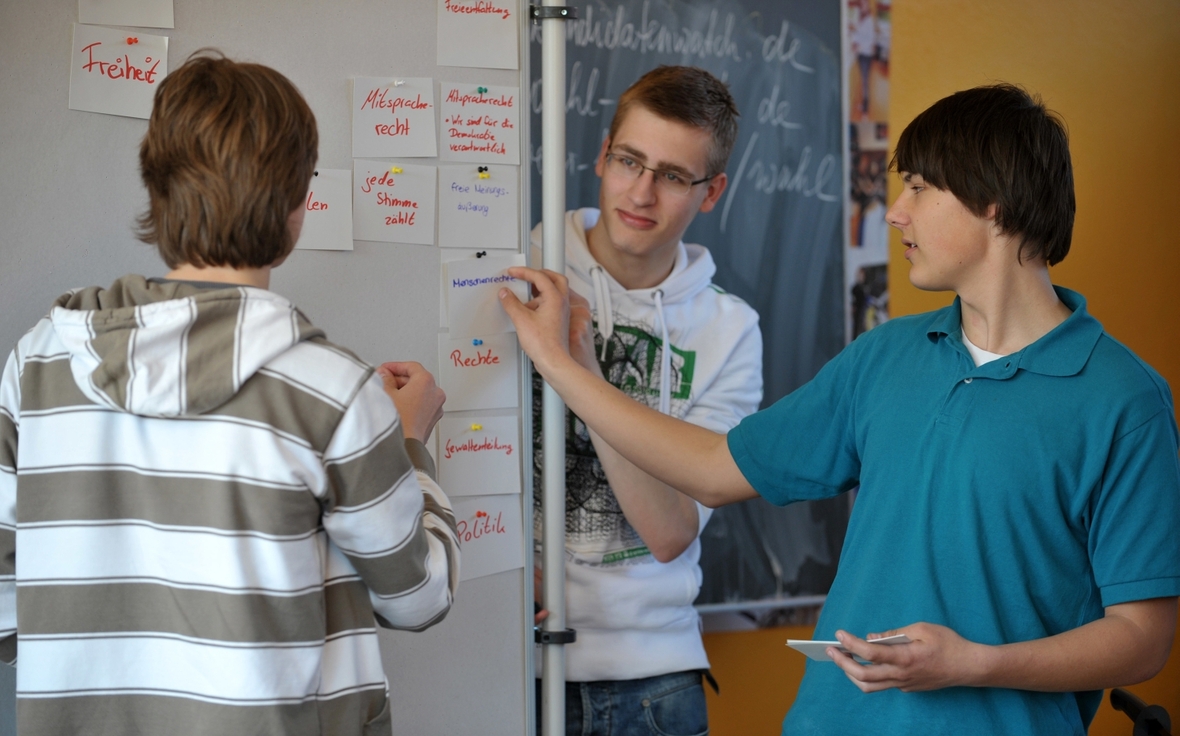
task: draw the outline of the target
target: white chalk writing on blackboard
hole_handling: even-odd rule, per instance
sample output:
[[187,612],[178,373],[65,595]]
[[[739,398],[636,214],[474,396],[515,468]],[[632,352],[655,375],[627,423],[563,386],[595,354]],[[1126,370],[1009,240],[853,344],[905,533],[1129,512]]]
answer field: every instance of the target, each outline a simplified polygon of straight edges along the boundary
[[[721,21],[716,10],[712,10],[705,32],[687,27],[674,28],[648,17],[648,4],[644,3],[637,23],[626,20],[626,6],[617,5],[613,14],[597,18],[593,6],[586,6],[583,17],[566,23],[566,40],[580,47],[592,46],[606,50],[627,49],[641,53],[670,53],[709,58],[730,58],[736,61],[742,60],[737,43],[732,38],[736,20],[731,12]],[[539,43],[541,31],[539,25],[533,24],[530,40]]]

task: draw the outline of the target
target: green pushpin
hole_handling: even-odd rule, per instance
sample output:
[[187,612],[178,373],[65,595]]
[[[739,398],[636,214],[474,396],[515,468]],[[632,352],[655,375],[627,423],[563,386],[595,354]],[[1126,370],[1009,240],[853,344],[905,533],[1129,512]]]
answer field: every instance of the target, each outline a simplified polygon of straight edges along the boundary
[[482,94],[488,93],[488,89],[485,87],[478,87],[477,89],[477,93]]

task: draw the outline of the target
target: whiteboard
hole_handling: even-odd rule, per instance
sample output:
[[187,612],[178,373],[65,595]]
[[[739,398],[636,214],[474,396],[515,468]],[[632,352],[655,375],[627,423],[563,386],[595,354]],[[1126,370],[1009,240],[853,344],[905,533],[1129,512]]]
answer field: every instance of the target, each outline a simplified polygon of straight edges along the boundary
[[[61,293],[73,287],[108,283],[128,272],[159,276],[167,270],[152,247],[139,243],[132,234],[135,219],[148,202],[138,175],[138,144],[147,128],[144,120],[68,110],[71,28],[78,19],[78,0],[3,3],[0,21],[0,165],[0,341],[5,354]],[[349,78],[357,76],[429,77],[438,82],[521,87],[528,68],[527,48],[521,47],[520,70],[443,67],[436,64],[436,0],[342,0],[333,4],[308,0],[175,0],[175,29],[139,29],[170,37],[169,64],[173,69],[198,48],[212,45],[234,59],[269,64],[290,78],[302,91],[319,121],[321,167],[352,169]],[[520,569],[462,582],[449,617],[425,633],[382,631],[383,658],[390,684],[395,734],[522,734],[529,727],[532,701],[531,587]],[[357,242],[353,251],[296,251],[273,275],[271,289],[293,300],[334,342],[351,348],[368,361],[415,360],[438,373],[440,250],[434,246]],[[0,666],[0,735],[13,732],[13,670]],[[525,524],[524,550],[531,549],[531,524]],[[521,116],[521,137],[527,142],[528,116]],[[438,166],[438,159],[420,158],[410,162]],[[520,21],[520,39],[528,38],[524,19]],[[532,497],[527,486],[520,503]],[[521,511],[531,515],[531,500]]]

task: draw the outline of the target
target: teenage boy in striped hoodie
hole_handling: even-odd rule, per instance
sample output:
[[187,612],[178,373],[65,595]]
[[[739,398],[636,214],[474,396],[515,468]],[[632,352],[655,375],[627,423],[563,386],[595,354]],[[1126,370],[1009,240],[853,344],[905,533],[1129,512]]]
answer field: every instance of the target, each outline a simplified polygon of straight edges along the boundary
[[298,238],[319,141],[314,116],[295,86],[273,69],[199,53],[161,82],[139,158],[151,205],[141,221],[141,238],[156,245],[171,271],[163,278],[123,277],[106,289],[94,287],[68,293],[26,334],[7,361],[0,386],[0,652],[17,666],[18,734],[390,734],[390,712],[375,626],[422,630],[444,618],[454,596],[459,558],[454,519],[423,444],[440,416],[444,396],[418,364],[388,364],[377,370],[328,340],[289,301],[267,290],[270,271],[288,256]]

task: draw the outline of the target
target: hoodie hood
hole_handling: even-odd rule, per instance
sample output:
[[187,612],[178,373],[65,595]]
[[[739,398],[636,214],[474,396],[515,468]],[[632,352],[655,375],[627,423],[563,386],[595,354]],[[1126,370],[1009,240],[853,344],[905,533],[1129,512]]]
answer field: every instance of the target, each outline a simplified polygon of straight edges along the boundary
[[[585,293],[593,311],[598,332],[603,336],[603,360],[609,339],[613,336],[616,307],[624,314],[652,312],[662,345],[671,345],[665,308],[689,303],[703,290],[710,286],[716,267],[709,251],[701,245],[679,242],[672,270],[663,282],[653,287],[627,290],[594,259],[588,247],[586,232],[596,224],[601,214],[595,207],[566,212],[566,269],[572,283],[583,282],[587,289],[574,288],[581,293]],[[670,413],[671,392],[670,385],[672,350],[660,350],[660,367],[659,410],[666,415]],[[534,235],[539,246],[539,225]]]
[[92,287],[67,293],[55,302],[49,317],[57,336],[70,355],[71,372],[78,387],[91,400],[112,408],[142,416],[173,417],[201,414],[225,403],[265,364],[303,340],[324,336],[287,299],[259,288],[228,285],[224,288],[207,288],[183,282],[149,282],[143,276],[131,275],[119,279],[109,288]]
[[[584,208],[567,212],[566,247],[567,269],[575,276],[588,283],[593,283],[592,271],[600,270],[611,293],[620,295],[639,304],[655,306],[658,292],[663,305],[670,305],[690,300],[709,285],[716,272],[716,267],[710,253],[703,245],[678,243],[676,259],[671,272],[666,279],[655,287],[627,290],[605,271],[591,255],[586,240],[586,231],[594,227],[601,215],[597,208]],[[570,234],[576,234],[577,238],[570,238]]]

